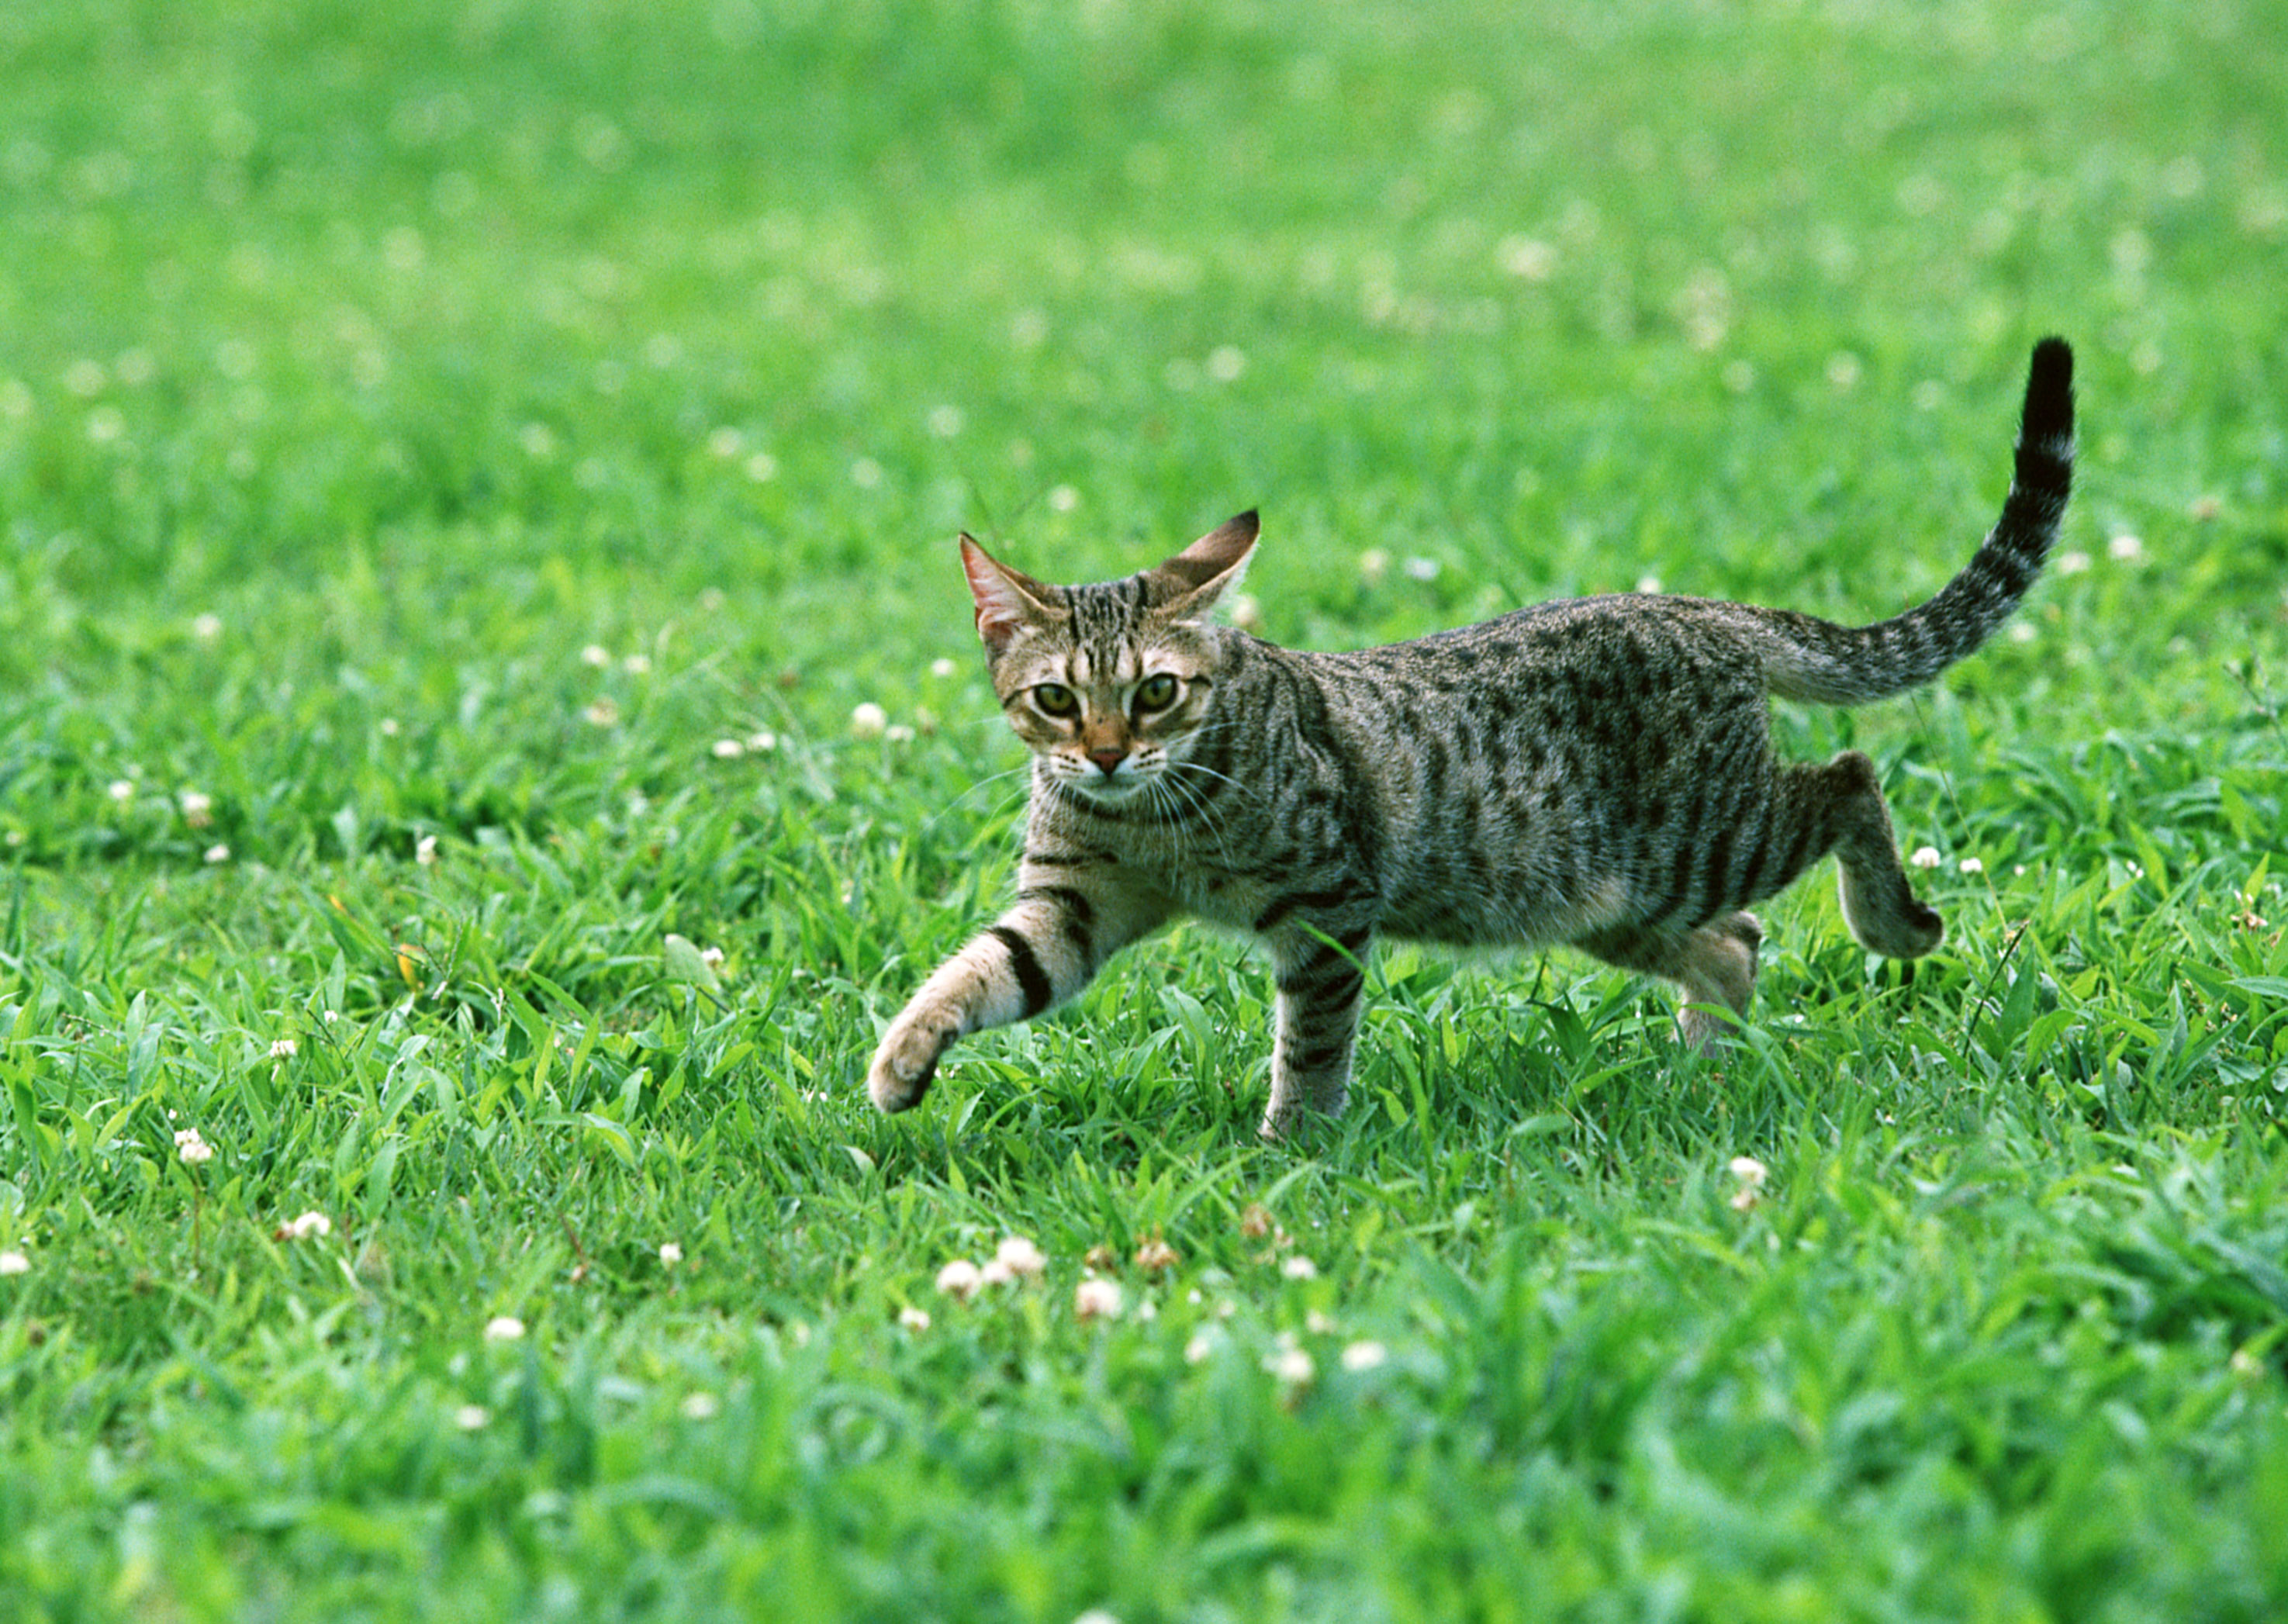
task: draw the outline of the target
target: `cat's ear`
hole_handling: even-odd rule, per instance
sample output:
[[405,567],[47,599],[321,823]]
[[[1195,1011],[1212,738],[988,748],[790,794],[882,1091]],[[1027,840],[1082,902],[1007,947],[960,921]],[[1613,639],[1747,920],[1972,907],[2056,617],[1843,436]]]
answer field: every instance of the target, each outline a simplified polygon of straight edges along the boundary
[[965,532],[959,538],[963,565],[974,600],[977,630],[989,654],[997,658],[1017,631],[1026,625],[1044,623],[1061,617],[1047,603],[1050,589],[994,559]]
[[1250,510],[1229,519],[1151,571],[1148,578],[1153,589],[1156,609],[1174,619],[1196,619],[1240,582],[1260,529],[1256,510]]

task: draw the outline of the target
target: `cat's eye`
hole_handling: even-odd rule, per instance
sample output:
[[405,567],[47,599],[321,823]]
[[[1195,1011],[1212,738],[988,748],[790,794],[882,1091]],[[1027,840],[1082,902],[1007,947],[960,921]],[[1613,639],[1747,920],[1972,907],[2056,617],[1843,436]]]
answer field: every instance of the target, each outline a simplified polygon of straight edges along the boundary
[[1136,691],[1134,701],[1137,711],[1143,712],[1162,710],[1173,703],[1177,696],[1179,685],[1176,677],[1167,673],[1161,673],[1149,677],[1140,684]]
[[1031,691],[1035,705],[1044,713],[1053,717],[1069,717],[1076,714],[1080,707],[1078,698],[1069,688],[1059,684],[1048,683],[1036,685]]

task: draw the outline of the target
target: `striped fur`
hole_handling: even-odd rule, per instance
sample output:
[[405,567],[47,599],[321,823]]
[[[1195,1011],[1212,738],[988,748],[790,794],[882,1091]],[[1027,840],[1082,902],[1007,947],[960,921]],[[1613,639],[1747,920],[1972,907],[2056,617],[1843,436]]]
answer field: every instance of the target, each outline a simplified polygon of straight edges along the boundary
[[870,1097],[886,1112],[919,1102],[947,1046],[966,1033],[1031,1017],[1076,994],[1118,949],[1187,915],[1253,934],[1273,960],[1278,1011],[1266,1134],[1344,1105],[1370,945],[1381,934],[1462,946],[1573,945],[1610,963],[1679,984],[1686,1037],[1704,1045],[1750,1005],[1762,931],[1747,909],[1834,852],[1847,923],[1871,951],[1911,959],[1937,947],[1943,927],[1908,887],[1872,764],[1855,751],[1819,766],[1777,762],[1768,744],[1768,695],[1846,705],[1902,693],[1969,654],[2012,614],[2054,542],[2070,493],[2073,426],[2070,351],[2048,338],[2033,352],[2012,486],[1996,526],[1965,568],[1929,602],[1879,625],[1851,630],[1790,612],[1656,594],[1562,600],[1391,647],[1326,654],[1283,650],[1207,618],[1238,578],[1258,535],[1253,512],[1235,519],[1157,567],[1116,582],[1048,586],[994,560],[965,535],[961,549],[994,683],[1006,717],[1034,753],[1032,800],[1014,906],[928,978],[887,1028],[869,1073]]

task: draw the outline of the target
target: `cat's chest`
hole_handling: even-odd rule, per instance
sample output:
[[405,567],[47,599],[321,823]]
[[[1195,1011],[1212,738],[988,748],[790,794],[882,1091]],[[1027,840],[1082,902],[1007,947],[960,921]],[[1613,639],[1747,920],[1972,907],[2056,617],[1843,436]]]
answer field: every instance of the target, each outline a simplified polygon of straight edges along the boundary
[[1291,888],[1295,857],[1263,830],[1140,815],[1107,817],[1065,806],[1036,807],[1029,848],[1083,860],[1100,882],[1159,899],[1181,912],[1236,929],[1249,929],[1272,902]]

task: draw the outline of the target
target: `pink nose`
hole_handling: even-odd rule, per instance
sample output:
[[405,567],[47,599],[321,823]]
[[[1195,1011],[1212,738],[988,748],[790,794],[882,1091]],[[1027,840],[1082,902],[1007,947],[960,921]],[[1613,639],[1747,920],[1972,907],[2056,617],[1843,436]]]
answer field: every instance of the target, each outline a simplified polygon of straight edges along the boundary
[[1127,753],[1124,749],[1111,748],[1100,748],[1089,750],[1086,757],[1108,777],[1112,776],[1124,759]]

